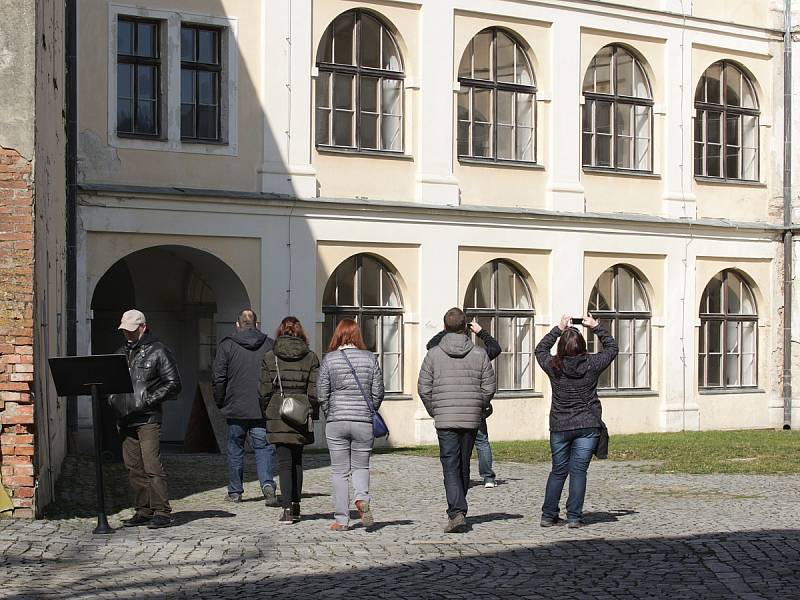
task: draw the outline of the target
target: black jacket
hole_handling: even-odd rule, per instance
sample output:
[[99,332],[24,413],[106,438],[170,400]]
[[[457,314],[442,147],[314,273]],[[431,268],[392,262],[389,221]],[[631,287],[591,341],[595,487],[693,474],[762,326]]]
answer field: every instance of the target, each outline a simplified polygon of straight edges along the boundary
[[116,353],[125,355],[127,359],[131,378],[134,390],[133,394],[114,394],[109,397],[109,402],[117,415],[120,425],[125,426],[161,422],[162,414],[161,404],[166,401],[175,399],[181,390],[181,382],[176,362],[170,350],[151,333],[149,328],[135,344],[122,346]]
[[[488,333],[484,328],[476,335],[483,343],[487,355],[490,361],[494,360],[498,356],[502,353],[502,349],[496,339]],[[429,340],[426,346],[428,351],[439,345],[444,336],[449,332],[442,330]],[[484,418],[488,418],[493,412],[493,408],[490,402],[484,410]]]
[[242,329],[223,339],[219,344],[212,369],[212,383],[215,402],[227,419],[260,420],[265,419],[258,394],[259,375],[265,353],[273,348],[273,340],[257,329]]
[[544,336],[535,349],[536,360],[550,379],[552,394],[549,422],[551,431],[556,432],[592,427],[601,427],[602,409],[596,389],[599,376],[610,364],[617,355],[618,347],[614,339],[601,324],[592,331],[599,339],[602,345],[601,351],[595,354],[587,354],[563,358],[563,370],[557,375],[552,366],[553,357],[549,351],[555,345],[562,332],[557,326]]
[[306,342],[299,338],[291,336],[279,336],[275,342],[273,348],[264,355],[259,382],[259,394],[267,421],[268,442],[272,444],[313,444],[315,434],[305,428],[296,428],[282,420],[280,416],[280,407],[282,399],[277,379],[276,358],[279,367],[282,388],[285,394],[303,394],[307,396],[313,413],[318,413],[319,403],[317,397],[317,381],[320,364],[316,354],[310,350]]

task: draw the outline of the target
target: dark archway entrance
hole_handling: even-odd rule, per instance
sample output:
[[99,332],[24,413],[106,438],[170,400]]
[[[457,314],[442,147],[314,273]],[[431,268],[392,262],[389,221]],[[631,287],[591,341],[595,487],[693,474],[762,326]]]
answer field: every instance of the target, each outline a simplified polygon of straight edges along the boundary
[[208,252],[187,246],[163,245],[134,252],[117,261],[100,279],[92,296],[91,348],[93,354],[114,352],[122,343],[122,336],[117,329],[121,312],[135,307],[143,312],[153,333],[173,350],[181,373],[183,389],[177,401],[165,403],[162,430],[162,442],[183,443],[198,384],[209,381],[217,341],[230,332],[239,310],[251,304],[243,282],[226,263]]

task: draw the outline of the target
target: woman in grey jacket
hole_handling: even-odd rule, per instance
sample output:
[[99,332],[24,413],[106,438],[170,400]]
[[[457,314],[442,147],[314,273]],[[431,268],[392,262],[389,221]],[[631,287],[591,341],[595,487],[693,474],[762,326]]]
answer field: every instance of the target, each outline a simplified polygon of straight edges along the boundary
[[330,529],[336,531],[349,530],[349,491],[348,476],[352,474],[352,481],[355,492],[355,506],[365,528],[374,524],[374,518],[370,507],[369,484],[369,463],[374,441],[371,409],[361,391],[370,394],[374,410],[378,410],[384,395],[383,375],[372,352],[367,350],[358,324],[353,319],[343,319],[338,325],[330,342],[329,351],[325,356],[320,367],[318,382],[318,396],[321,408],[326,418],[326,436],[330,455],[335,514]]

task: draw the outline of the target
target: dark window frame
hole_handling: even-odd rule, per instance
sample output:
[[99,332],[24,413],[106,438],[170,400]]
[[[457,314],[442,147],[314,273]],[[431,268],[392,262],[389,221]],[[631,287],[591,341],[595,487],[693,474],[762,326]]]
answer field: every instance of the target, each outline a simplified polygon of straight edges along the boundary
[[[374,353],[382,370],[384,370],[383,349],[383,321],[382,317],[399,317],[398,326],[400,334],[399,343],[398,369],[399,389],[386,389],[386,393],[403,393],[404,385],[404,364],[406,355],[404,341],[404,316],[405,308],[400,286],[393,269],[377,256],[367,253],[359,253],[340,263],[333,271],[327,281],[323,295],[322,312],[325,318],[323,322],[323,334],[325,330],[325,323],[329,315],[333,316],[335,325],[341,318],[352,318],[363,328],[364,317],[379,317],[380,333],[376,338],[376,348]],[[398,297],[400,306],[396,307],[384,306],[368,306],[363,304],[363,266],[364,258],[368,258],[378,264],[388,276]],[[352,305],[332,304],[324,304],[325,297],[324,292],[330,284],[338,269],[349,260],[355,260],[355,276],[353,298],[356,304]],[[330,339],[323,339],[323,353],[327,353],[327,345]]]
[[[708,286],[713,282],[714,278],[709,281],[701,295],[701,308],[699,312],[700,324],[698,335],[698,390],[757,390],[759,376],[758,361],[759,357],[758,310],[755,294],[752,287],[743,275],[735,269],[726,269],[722,271],[720,305],[721,313],[714,313],[702,312],[707,296]],[[730,385],[726,384],[728,367],[726,358],[729,354],[727,347],[727,325],[731,322],[740,324],[747,323],[754,323],[754,344],[753,379],[754,383],[746,385],[741,384],[742,364],[743,354],[741,347],[738,355],[739,385]],[[748,289],[752,298],[755,314],[728,313],[728,293],[727,278],[732,272]],[[720,350],[720,385],[708,385],[708,347],[708,324],[712,322],[721,323]],[[699,366],[703,360],[703,369]],[[704,351],[700,353],[700,346]]]
[[[720,66],[720,104],[706,101],[694,100],[695,113],[693,124],[693,172],[696,179],[707,179],[720,182],[751,183],[760,181],[760,152],[761,148],[760,131],[760,111],[756,89],[751,77],[735,62],[723,59],[713,63],[704,70],[695,92],[696,97],[700,85],[705,85],[705,75],[711,67]],[[739,135],[743,132],[743,116],[755,117],[755,154],[754,175],[752,179],[742,177],[742,158],[743,146],[739,144],[739,177],[728,177],[727,156],[727,123],[729,115],[737,117]],[[748,108],[728,104],[725,91],[727,87],[727,67],[733,67],[751,88],[756,108]],[[706,116],[710,113],[718,113],[720,117],[720,175],[708,175],[708,120]],[[702,163],[702,173],[698,173],[697,157],[696,153],[698,144],[702,145],[703,150]],[[702,121],[702,140],[697,139],[697,122]]]
[[[117,77],[119,77],[119,64],[131,64],[133,69],[132,108],[131,119],[132,131],[120,131],[119,126],[119,107],[117,111],[115,126],[115,132],[118,137],[146,139],[163,139],[162,121],[163,98],[161,80],[161,72],[162,54],[161,49],[162,19],[147,18],[120,14],[117,18],[117,28],[120,22],[132,23],[133,27],[132,49],[135,54],[126,54],[120,53],[117,42],[116,58],[117,70]],[[154,67],[155,99],[154,119],[155,123],[155,133],[136,131],[136,105],[138,101],[138,70],[140,66]],[[137,56],[139,30],[137,24],[151,24],[155,26],[154,45],[155,57]],[[117,103],[119,103],[119,93],[117,89],[116,93]]]
[[[468,142],[470,154],[457,154],[459,160],[476,161],[489,163],[531,165],[536,165],[538,156],[538,113],[537,90],[534,68],[531,63],[525,46],[516,35],[502,27],[490,27],[482,30],[470,39],[468,48],[463,53],[470,52],[474,38],[478,35],[488,30],[492,33],[492,53],[491,72],[492,80],[488,80],[457,76],[460,89],[458,93],[463,93],[467,89],[470,95],[470,112],[469,119],[471,132],[473,121],[472,115],[474,89],[490,90],[491,94],[492,111],[491,134],[491,156],[477,156],[472,153],[472,134]],[[497,99],[499,91],[503,91],[516,93],[532,94],[532,156],[530,160],[498,158],[497,153],[498,120],[497,113]],[[521,51],[527,62],[533,84],[528,85],[497,81],[497,32],[501,32],[512,40]],[[456,99],[456,148],[459,148],[458,129],[458,99]],[[515,133],[517,128],[515,111]],[[516,156],[516,143],[513,151]]]
[[[599,52],[607,48],[612,48],[609,79],[612,91],[610,94],[594,92],[582,91],[584,101],[581,112],[581,164],[582,168],[623,173],[654,173],[654,120],[653,109],[655,105],[652,92],[652,86],[644,66],[645,62],[634,51],[622,44],[609,44],[600,48]],[[621,167],[616,166],[618,133],[616,116],[618,106],[633,106],[635,115],[635,107],[646,107],[649,112],[649,138],[648,167],[644,169]],[[620,50],[631,56],[642,68],[650,97],[646,98],[619,94],[617,90],[617,54]],[[597,135],[596,124],[596,112],[595,107],[597,102],[603,102],[611,104],[610,115],[611,142],[610,151],[610,165],[598,165],[596,149],[594,141]],[[585,163],[583,157],[584,133],[592,134],[591,163]],[[591,131],[584,131],[583,125],[584,117],[584,111],[591,110]],[[632,132],[632,150],[635,159],[636,153],[635,117],[631,124]],[[593,62],[596,56],[592,58]]]
[[[182,22],[180,26],[182,36],[184,28],[194,30],[194,55],[198,57],[196,61],[188,61],[183,59],[181,54],[181,71],[186,70],[193,71],[194,117],[194,136],[184,135],[181,116],[181,141],[193,143],[221,142],[223,138],[222,129],[222,110],[223,36],[226,31],[225,27],[187,22]],[[216,126],[216,137],[203,137],[198,135],[200,118],[198,109],[200,105],[199,78],[196,74],[201,71],[215,73],[216,77]],[[216,33],[216,63],[208,63],[200,62],[200,31],[212,31]],[[184,104],[181,91],[181,111]]]
[[[315,87],[314,114],[315,112],[313,134],[316,148],[325,150],[342,151],[356,153],[390,155],[405,155],[405,132],[406,118],[405,95],[405,68],[400,48],[391,29],[380,16],[370,11],[357,8],[341,13],[328,25],[317,49],[316,66],[320,75],[329,73],[328,94],[328,106],[319,107],[319,100],[316,96],[318,83]],[[362,98],[361,81],[362,77],[378,78],[378,89],[382,88],[381,81],[390,80],[399,82],[400,110],[400,119],[400,150],[367,147],[362,144],[361,133]],[[388,34],[396,48],[401,70],[397,71],[362,65],[361,20],[364,15],[377,21]],[[352,93],[354,128],[353,136],[355,145],[335,145],[333,132],[335,108],[333,104],[334,80],[337,75],[352,76],[354,80]],[[334,63],[335,56],[331,54],[331,62],[319,60],[322,44],[327,41],[329,32],[332,39],[335,33],[333,27],[337,19],[351,14],[354,20],[353,31],[353,45],[355,49],[355,64]],[[322,109],[329,110],[328,143],[319,143],[316,138],[317,112]],[[383,115],[382,106],[378,104],[378,120],[376,124],[376,138],[381,139],[381,123]]]
[[[472,283],[486,264],[491,264],[492,307],[482,307],[478,308],[469,306],[473,301],[465,296],[464,303],[464,311],[469,321],[475,318],[490,318],[492,325],[491,335],[498,340],[497,329],[500,318],[518,319],[516,318],[530,319],[531,329],[531,334],[529,367],[531,387],[521,387],[519,383],[519,376],[516,357],[520,352],[517,342],[516,336],[513,336],[512,363],[513,368],[512,379],[515,387],[507,388],[500,388],[498,378],[498,392],[534,392],[536,384],[535,367],[536,362],[534,350],[536,345],[536,337],[535,306],[533,300],[533,295],[524,275],[512,262],[502,259],[493,259],[483,264],[474,274],[468,283],[467,288],[468,293]],[[501,263],[511,270],[523,287],[530,304],[531,309],[519,309],[501,308],[497,306],[499,293],[498,270]],[[472,333],[473,342],[479,343],[479,339]]]
[[[611,374],[611,385],[601,387],[598,383],[598,390],[617,392],[638,391],[652,391],[652,309],[644,278],[635,270],[624,264],[616,264],[611,267],[612,273],[612,308],[605,310],[586,308],[597,321],[611,321],[611,327],[609,332],[619,344],[618,334],[620,321],[630,321],[634,335],[630,353],[631,359],[631,374],[635,377],[635,359],[637,352],[635,341],[635,321],[647,321],[647,385],[637,387],[619,386],[619,362],[615,359],[609,367]],[[620,311],[618,276],[620,269],[627,271],[634,280],[634,285],[641,285],[644,297],[648,307],[648,311]],[[588,342],[595,345],[595,352],[599,351],[599,342],[592,334]],[[597,281],[593,287],[593,292],[599,280],[599,276]]]

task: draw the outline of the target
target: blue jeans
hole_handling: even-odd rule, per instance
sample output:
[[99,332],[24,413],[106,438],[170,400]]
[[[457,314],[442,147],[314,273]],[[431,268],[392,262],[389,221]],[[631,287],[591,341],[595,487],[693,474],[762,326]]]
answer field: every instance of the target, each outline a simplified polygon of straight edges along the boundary
[[492,451],[489,442],[486,420],[484,417],[476,434],[475,443],[475,447],[478,457],[479,473],[484,482],[495,480],[496,476],[492,466],[493,462]]
[[448,506],[447,514],[451,519],[461,512],[466,516],[468,508],[466,500],[466,496],[470,479],[470,462],[476,434],[476,429],[437,429],[437,433],[440,450],[440,459],[443,471],[445,489]]
[[547,480],[544,503],[542,507],[542,518],[555,519],[559,516],[559,502],[567,475],[570,479],[566,509],[568,522],[581,520],[586,488],[587,472],[592,456],[599,440],[600,428],[583,428],[550,433],[550,444],[552,456],[552,469]]
[[276,487],[272,470],[273,458],[275,451],[274,446],[267,442],[266,424],[264,420],[238,420],[228,419],[228,455],[229,479],[228,494],[243,494],[243,471],[245,439],[248,433],[254,450],[258,477],[262,490],[266,484],[272,486],[273,491]]

